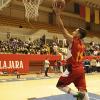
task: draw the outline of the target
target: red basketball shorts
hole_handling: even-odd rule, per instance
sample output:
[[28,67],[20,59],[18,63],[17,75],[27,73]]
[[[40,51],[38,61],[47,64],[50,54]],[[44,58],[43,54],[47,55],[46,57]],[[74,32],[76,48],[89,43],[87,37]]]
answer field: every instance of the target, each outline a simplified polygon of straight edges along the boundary
[[73,70],[72,73],[71,73],[66,77],[62,76],[60,77],[56,86],[59,87],[64,87],[72,83],[74,83],[74,84],[78,90],[86,90],[86,84],[85,77],[85,73],[83,71],[77,70]]

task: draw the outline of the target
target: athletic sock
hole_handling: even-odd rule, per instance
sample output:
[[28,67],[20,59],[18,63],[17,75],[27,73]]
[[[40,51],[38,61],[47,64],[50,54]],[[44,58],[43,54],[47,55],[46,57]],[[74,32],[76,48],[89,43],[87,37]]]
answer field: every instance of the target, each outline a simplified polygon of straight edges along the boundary
[[85,95],[83,100],[89,100],[89,97],[87,92],[85,92]]
[[59,89],[63,91],[66,93],[74,95],[77,95],[77,92],[73,91],[71,88],[67,87],[64,87]]

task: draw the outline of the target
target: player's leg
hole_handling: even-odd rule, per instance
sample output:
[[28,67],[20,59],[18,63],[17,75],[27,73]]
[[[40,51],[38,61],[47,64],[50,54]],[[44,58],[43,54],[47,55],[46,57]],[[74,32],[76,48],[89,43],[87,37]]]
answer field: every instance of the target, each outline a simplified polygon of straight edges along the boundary
[[77,78],[74,82],[75,85],[78,89],[79,90],[78,95],[75,96],[78,98],[80,99],[78,100],[89,100],[89,98],[86,87],[85,74],[82,74],[81,76]]
[[77,100],[89,100],[89,97],[87,92],[85,91],[80,91],[75,95],[73,96],[77,98]]
[[70,94],[74,96],[75,95],[77,95],[77,92],[73,90],[66,85],[65,87],[58,87],[60,90],[65,92],[66,93]]
[[72,90],[72,89],[68,87],[69,84],[73,82],[72,74],[71,76],[70,74],[66,77],[62,76],[60,77],[56,86],[56,87],[62,91],[64,91],[64,92],[69,94],[76,95],[78,93]]
[[83,100],[89,100],[89,97],[87,92],[83,92],[85,93]]
[[46,67],[45,70],[45,76],[48,76],[48,72],[49,68]]

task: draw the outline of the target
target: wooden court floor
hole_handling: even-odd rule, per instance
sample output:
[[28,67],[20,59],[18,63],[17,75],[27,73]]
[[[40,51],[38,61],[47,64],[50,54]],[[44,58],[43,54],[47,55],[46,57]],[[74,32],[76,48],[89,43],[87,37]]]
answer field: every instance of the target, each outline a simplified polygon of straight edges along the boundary
[[[0,100],[28,100],[28,98],[37,98],[51,96],[56,95],[63,94],[63,92],[59,91],[55,86],[57,82],[58,78],[56,77],[54,78],[47,79],[31,80],[18,81],[4,82],[0,82]],[[100,73],[93,73],[91,74],[86,74],[87,86],[88,91],[92,93],[100,95]],[[13,76],[0,76],[0,79],[4,79],[5,77],[10,79],[11,78],[16,78],[15,76],[11,77]],[[72,83],[70,86],[70,87],[74,89],[75,91],[76,89]],[[30,77],[33,75],[28,76]],[[24,77],[23,75],[22,77]]]

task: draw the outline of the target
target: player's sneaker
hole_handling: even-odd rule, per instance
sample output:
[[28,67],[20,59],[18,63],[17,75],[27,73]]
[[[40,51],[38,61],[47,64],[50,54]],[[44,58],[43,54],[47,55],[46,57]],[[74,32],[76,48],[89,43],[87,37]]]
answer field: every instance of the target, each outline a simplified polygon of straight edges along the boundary
[[84,96],[84,94],[80,92],[77,92],[79,93],[73,96],[78,100],[83,100]]

